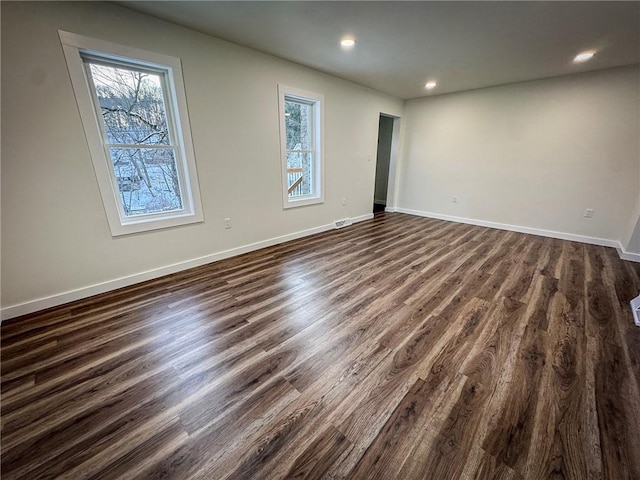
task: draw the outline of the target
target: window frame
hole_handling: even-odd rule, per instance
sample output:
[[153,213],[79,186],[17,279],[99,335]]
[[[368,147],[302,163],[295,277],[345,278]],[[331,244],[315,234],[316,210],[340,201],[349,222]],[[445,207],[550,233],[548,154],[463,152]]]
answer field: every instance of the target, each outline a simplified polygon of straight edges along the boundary
[[[59,31],[61,41],[82,123],[112,236],[117,236],[195,223],[204,222],[194,151],[191,135],[180,58],[173,57],[67,32]],[[182,209],[178,210],[131,216],[125,216],[115,175],[108,149],[110,145],[104,135],[104,125],[97,106],[95,90],[84,56],[103,61],[113,66],[120,64],[134,69],[149,70],[161,75],[168,129],[171,139],[169,145],[173,150],[178,171]]]
[[[281,157],[283,208],[286,209],[303,206],[324,203],[324,96],[320,94],[280,84],[278,88],[279,104]],[[308,104],[312,107],[312,137],[311,141],[312,145],[311,151],[312,157],[312,194],[289,198],[288,191],[287,158],[288,150],[286,140],[285,101],[289,99]]]

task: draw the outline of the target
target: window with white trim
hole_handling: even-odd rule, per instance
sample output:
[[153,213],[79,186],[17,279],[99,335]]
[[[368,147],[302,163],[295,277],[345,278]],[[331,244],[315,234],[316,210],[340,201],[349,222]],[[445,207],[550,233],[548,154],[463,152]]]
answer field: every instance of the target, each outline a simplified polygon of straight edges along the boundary
[[111,231],[114,236],[198,222],[203,220],[181,70],[180,59],[64,32],[60,32],[60,36]]
[[283,190],[283,202],[284,208],[320,203],[324,202],[323,185],[323,177],[322,132],[324,96],[318,94],[280,85],[279,86],[281,128],[281,143]]

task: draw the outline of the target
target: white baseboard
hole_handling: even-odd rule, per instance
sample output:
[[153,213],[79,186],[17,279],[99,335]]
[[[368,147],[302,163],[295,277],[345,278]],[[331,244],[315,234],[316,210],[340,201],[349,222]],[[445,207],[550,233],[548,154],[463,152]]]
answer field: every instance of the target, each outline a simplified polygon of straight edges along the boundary
[[[1,310],[0,319],[5,320],[85,298],[188,269],[300,238],[335,229],[335,223],[328,224],[219,252],[123,277],[18,304],[10,305]],[[562,239],[616,248],[621,259],[640,263],[640,254],[625,252],[618,241],[525,227],[427,212],[396,207],[386,207],[385,212],[396,212],[456,222]],[[373,218],[373,213],[350,218],[355,223]]]
[[616,248],[620,258],[623,260],[631,261],[640,263],[640,254],[636,253],[628,252],[625,251],[619,243],[618,242],[618,246]]
[[355,217],[351,217],[352,223],[356,223],[372,219],[374,218],[374,214],[373,213],[370,213],[362,215]]
[[547,230],[521,226],[467,218],[440,214],[416,210],[401,208],[395,208],[396,212],[431,218],[492,228],[542,236],[603,246],[619,248],[621,243],[615,240],[605,239]]
[[632,310],[632,314],[634,319],[634,323],[638,326],[640,327],[640,296],[638,296],[630,301],[630,305]]
[[[304,237],[335,229],[335,223],[328,224],[246,245],[181,262],[99,283],[22,303],[12,305],[2,308],[0,318],[5,320],[67,303],[135,284],[224,259]],[[373,218],[373,213],[350,218],[353,223],[364,221]]]

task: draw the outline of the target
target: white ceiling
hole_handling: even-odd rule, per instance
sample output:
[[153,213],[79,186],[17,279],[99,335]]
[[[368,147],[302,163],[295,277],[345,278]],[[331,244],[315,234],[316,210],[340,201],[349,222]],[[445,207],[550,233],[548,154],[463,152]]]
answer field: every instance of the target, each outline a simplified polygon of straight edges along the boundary
[[[205,33],[304,65],[404,99],[452,92],[632,64],[640,62],[640,2],[412,2],[396,1],[384,2],[300,1],[296,2],[264,1],[249,2],[239,1],[178,2],[166,1],[125,1],[120,4]],[[583,64],[572,64],[573,57],[582,50],[596,49],[598,53],[592,60]],[[338,41],[345,35],[354,35],[358,44],[350,51],[342,51]],[[438,81],[438,87],[429,93],[424,88],[425,81],[432,79]]]

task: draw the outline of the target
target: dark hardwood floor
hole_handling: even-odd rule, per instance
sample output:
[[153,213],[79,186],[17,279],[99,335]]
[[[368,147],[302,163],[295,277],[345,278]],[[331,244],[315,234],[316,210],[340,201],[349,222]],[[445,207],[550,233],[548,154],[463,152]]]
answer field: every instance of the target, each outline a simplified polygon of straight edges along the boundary
[[393,479],[640,479],[640,329],[633,325],[628,301],[640,292],[640,265],[621,261],[613,249],[398,214],[380,214],[374,220],[240,256],[2,324],[2,479],[56,478],[239,479],[306,478]]

